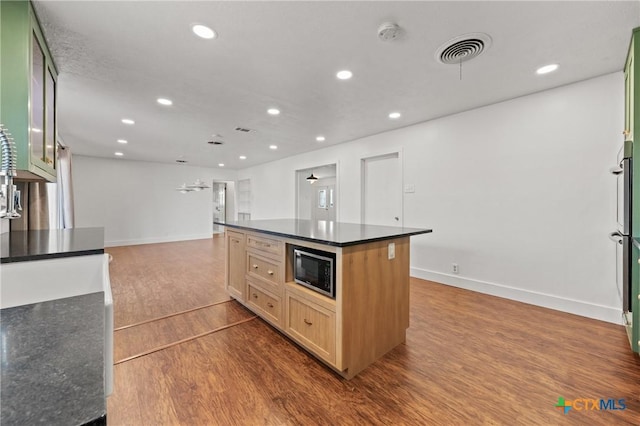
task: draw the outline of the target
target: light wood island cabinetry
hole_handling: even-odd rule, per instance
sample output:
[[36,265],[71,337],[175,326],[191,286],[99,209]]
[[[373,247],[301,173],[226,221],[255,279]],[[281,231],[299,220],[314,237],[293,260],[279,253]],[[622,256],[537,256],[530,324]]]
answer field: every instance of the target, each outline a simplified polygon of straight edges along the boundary
[[[271,222],[281,225],[287,221],[247,221],[221,224],[226,225],[227,257],[227,288],[230,295],[294,341],[345,378],[350,379],[397,345],[404,343],[406,330],[409,326],[409,236],[430,232],[430,230],[365,226],[365,234],[357,239],[341,240],[335,235],[309,237],[316,225],[308,221],[292,221],[295,225],[295,232],[273,234]],[[298,284],[294,279],[293,247],[305,247],[335,254],[335,299]],[[360,233],[362,225],[338,224],[348,231],[357,226]]]

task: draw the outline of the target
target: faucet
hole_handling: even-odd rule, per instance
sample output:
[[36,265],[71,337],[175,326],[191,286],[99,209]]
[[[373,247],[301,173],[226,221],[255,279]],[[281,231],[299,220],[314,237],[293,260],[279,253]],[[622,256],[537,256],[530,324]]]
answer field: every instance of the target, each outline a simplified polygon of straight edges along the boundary
[[0,218],[16,219],[21,216],[16,209],[22,210],[20,203],[20,192],[13,183],[13,178],[17,176],[16,168],[17,158],[16,149],[14,141],[7,129],[0,123],[0,152],[2,158],[0,168],[0,176],[2,179],[2,183],[0,186]]

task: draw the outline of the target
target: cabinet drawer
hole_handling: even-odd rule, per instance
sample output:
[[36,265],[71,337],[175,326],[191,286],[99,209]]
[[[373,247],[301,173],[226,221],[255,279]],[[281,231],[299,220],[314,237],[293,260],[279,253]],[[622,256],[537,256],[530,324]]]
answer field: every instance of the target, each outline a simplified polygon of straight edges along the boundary
[[331,363],[335,363],[336,332],[335,313],[324,308],[309,301],[287,292],[286,295],[286,330],[290,336],[325,360]]
[[281,281],[281,264],[279,262],[261,257],[251,252],[247,252],[247,273],[251,276],[259,278],[278,286]]
[[245,235],[244,234],[239,232],[233,231],[227,229],[226,232],[228,236],[233,242],[238,243],[242,243],[244,244]]
[[247,235],[247,246],[251,248],[273,254],[280,255],[282,254],[283,243],[280,241],[268,238],[251,235]]
[[248,298],[247,302],[257,313],[262,315],[264,318],[276,323],[280,323],[281,311],[281,307],[280,298],[264,291],[250,282],[248,282]]

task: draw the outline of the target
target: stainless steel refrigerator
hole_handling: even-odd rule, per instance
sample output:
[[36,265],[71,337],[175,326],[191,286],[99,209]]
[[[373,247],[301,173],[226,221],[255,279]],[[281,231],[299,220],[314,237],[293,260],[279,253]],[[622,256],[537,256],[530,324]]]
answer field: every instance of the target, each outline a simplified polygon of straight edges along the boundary
[[618,153],[617,162],[619,163],[611,169],[611,173],[615,175],[617,180],[617,229],[610,234],[610,238],[616,243],[616,278],[618,289],[622,302],[622,311],[626,323],[630,317],[631,305],[631,211],[632,159],[625,156],[624,146]]

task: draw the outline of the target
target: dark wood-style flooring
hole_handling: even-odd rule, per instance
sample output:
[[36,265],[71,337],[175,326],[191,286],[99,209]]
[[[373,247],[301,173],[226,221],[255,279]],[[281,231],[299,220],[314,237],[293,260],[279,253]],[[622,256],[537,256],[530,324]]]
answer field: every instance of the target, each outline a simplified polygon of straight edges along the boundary
[[[640,359],[630,351],[624,327],[416,279],[411,279],[411,322],[405,345],[401,345],[350,381],[344,380],[236,302],[229,299],[224,290],[224,238],[207,240],[110,248],[105,250],[113,255],[111,274],[116,326],[115,339],[115,391],[108,399],[108,421],[110,425],[562,425],[585,425],[640,424]],[[625,399],[626,410],[571,410],[566,414],[555,406],[560,396],[566,399]],[[202,306],[207,307],[157,320],[151,320]]]

